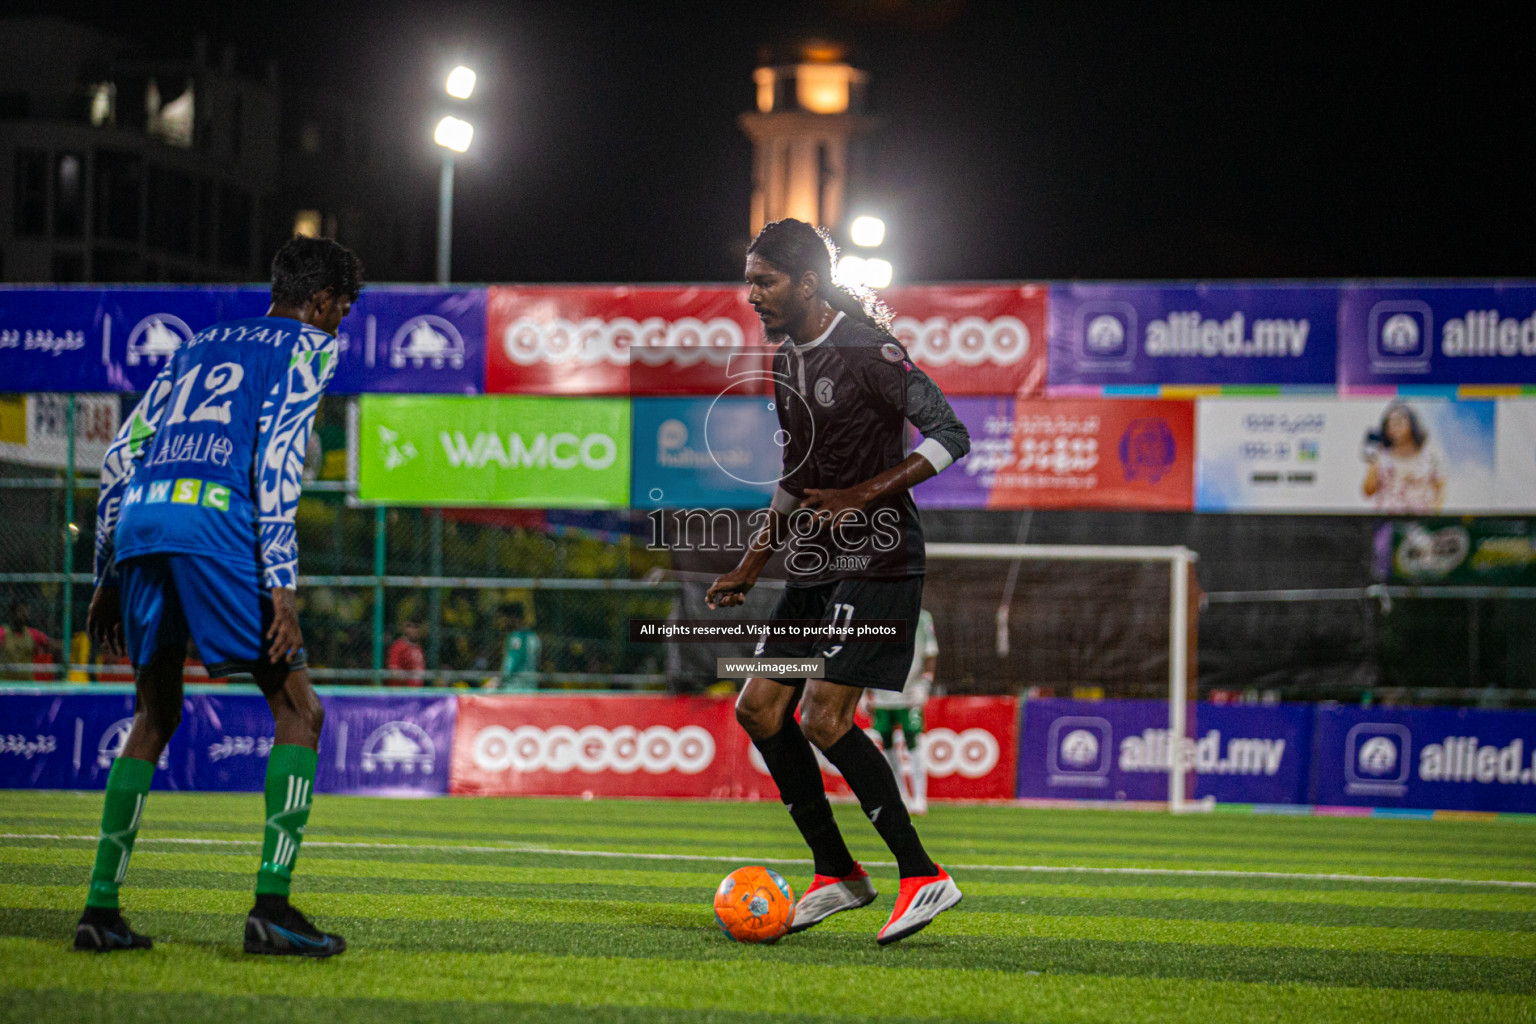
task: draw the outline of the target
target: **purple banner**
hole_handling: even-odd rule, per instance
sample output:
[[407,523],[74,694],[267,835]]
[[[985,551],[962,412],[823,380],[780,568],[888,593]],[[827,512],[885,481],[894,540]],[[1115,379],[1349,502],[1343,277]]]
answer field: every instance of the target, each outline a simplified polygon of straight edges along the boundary
[[340,351],[337,371],[327,393],[354,394],[362,392],[476,394],[483,392],[485,371],[486,290],[397,286],[365,288],[337,334]]
[[[324,695],[321,700],[326,711],[316,782],[317,792],[387,795],[431,795],[445,793],[457,704],[456,697]],[[95,692],[60,694],[0,694],[0,788],[101,789],[128,733],[135,703],[132,693]],[[262,792],[275,729],[265,698],[244,688],[186,694],[181,725],[161,759],[153,783],[155,789]]]
[[[1176,750],[1167,733],[1167,702],[1127,700],[1087,701],[1044,699],[1025,702],[1017,794],[1023,798],[1161,801],[1167,799],[1168,773]],[[1311,709],[1306,705],[1242,706],[1191,704],[1188,736],[1178,745],[1177,756],[1196,773],[1194,797],[1244,803],[1301,803],[1306,795]]]
[[[268,287],[120,288],[0,288],[0,381],[7,392],[138,392],[147,387],[166,359],[198,331],[220,321],[263,315],[271,304]],[[402,287],[366,287],[337,335],[341,354],[329,393],[392,392],[476,394],[482,391],[485,373],[485,289]]]
[[1110,284],[1067,284],[1051,286],[1049,310],[1049,389],[1056,391],[1129,389],[1134,394],[1163,385],[1285,385],[1332,386],[1336,376],[1337,288],[1331,286],[1202,284],[1177,286]]
[[1339,383],[1342,390],[1405,386],[1530,385],[1536,382],[1536,284],[1489,284],[1477,285],[1422,285],[1383,287],[1346,286],[1339,291]]
[[447,793],[453,733],[457,717],[457,698],[453,696],[396,697],[392,696],[328,696],[323,699],[326,715],[321,741],[316,786],[318,792],[384,796],[435,795]]
[[1536,812],[1536,713],[1442,708],[1369,708],[1321,706],[1317,710],[1313,803],[1324,805],[1451,809],[1455,810]]
[[[134,701],[133,694],[0,693],[0,788],[104,789],[112,761],[118,756],[132,724]],[[161,757],[152,788],[181,790],[194,788],[196,753],[187,730],[179,730]]]

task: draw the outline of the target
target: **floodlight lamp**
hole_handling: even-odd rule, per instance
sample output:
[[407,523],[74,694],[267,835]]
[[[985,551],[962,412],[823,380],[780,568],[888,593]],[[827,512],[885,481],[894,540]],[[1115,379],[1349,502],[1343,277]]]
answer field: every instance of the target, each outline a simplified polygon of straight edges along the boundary
[[460,64],[452,70],[447,78],[446,89],[449,95],[459,99],[469,99],[476,84],[477,76],[473,70]]
[[473,137],[474,128],[470,123],[448,115],[439,122],[434,133],[434,142],[457,153],[467,152]]
[[854,244],[863,247],[876,247],[882,244],[885,233],[885,224],[880,218],[866,215],[855,218],[850,225],[850,236]]

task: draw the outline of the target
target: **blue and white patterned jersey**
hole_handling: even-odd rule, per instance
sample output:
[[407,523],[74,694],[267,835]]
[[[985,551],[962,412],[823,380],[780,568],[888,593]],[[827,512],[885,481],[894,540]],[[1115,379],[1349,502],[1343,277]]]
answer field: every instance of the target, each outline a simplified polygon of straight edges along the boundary
[[97,584],[115,582],[115,559],[172,552],[246,561],[256,555],[266,588],[297,586],[296,514],[306,449],[318,403],[337,366],[337,341],[318,329],[289,318],[263,317],[218,323],[199,332],[167,362],[115,438],[104,459],[97,517],[95,568]]

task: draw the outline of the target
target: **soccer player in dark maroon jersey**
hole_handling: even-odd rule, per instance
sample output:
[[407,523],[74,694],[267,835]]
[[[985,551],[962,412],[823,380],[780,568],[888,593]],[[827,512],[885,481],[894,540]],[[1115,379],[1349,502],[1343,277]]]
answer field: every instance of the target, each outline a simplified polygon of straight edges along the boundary
[[[882,946],[913,934],[962,899],[954,881],[926,853],[902,800],[899,784],[879,749],[853,722],[863,688],[900,690],[905,682],[921,605],[925,563],[923,533],[910,490],[968,452],[970,438],[943,395],[883,324],[888,312],[841,287],[832,278],[833,247],[825,236],[805,222],[788,219],[767,224],[748,249],[746,270],[749,298],[776,350],[773,360],[775,403],[785,450],[784,469],[767,517],[736,568],[715,580],[705,596],[711,608],[740,605],[779,543],[787,541],[787,585],[771,620],[815,620],[824,625],[851,630],[870,620],[905,620],[903,643],[841,643],[836,636],[792,641],[764,638],[755,652],[763,658],[824,658],[823,679],[751,677],[738,697],[737,718],[763,757],[797,826],[814,853],[815,878],[798,905],[792,931],[804,930],[838,912],[867,905],[878,895],[867,873],[852,859],[831,813],[811,742],[839,769],[898,863],[901,880],[896,909],[877,937]],[[908,455],[905,440],[909,420],[925,439]]]

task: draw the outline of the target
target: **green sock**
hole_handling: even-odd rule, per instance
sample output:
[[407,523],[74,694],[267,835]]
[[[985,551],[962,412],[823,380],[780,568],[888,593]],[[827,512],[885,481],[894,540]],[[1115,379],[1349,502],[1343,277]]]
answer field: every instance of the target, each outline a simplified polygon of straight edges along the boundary
[[107,783],[97,853],[86,903],[88,907],[115,909],[119,908],[119,887],[126,875],[132,850],[155,769],[154,762],[121,756],[113,762]]
[[271,894],[285,896],[289,894],[294,862],[310,812],[312,791],[318,752],[303,746],[283,744],[272,746],[266,777],[265,799],[267,816],[261,863],[258,871],[256,895]]

